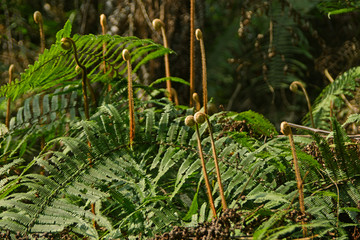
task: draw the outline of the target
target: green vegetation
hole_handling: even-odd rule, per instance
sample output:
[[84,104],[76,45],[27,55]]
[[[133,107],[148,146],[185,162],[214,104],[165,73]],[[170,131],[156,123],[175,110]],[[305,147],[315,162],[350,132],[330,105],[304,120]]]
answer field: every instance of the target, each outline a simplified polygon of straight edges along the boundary
[[[360,152],[356,125],[360,120],[354,100],[358,86],[359,67],[350,68],[341,74],[318,95],[311,109],[314,119],[312,124],[308,113],[304,118],[303,125],[284,122],[278,126],[256,111],[214,111],[212,102],[201,108],[198,94],[193,98],[194,106],[180,105],[173,101],[180,92],[170,87],[188,87],[188,82],[182,78],[169,76],[169,60],[174,51],[151,40],[131,36],[79,34],[72,34],[72,25],[69,19],[62,30],[57,32],[53,45],[38,56],[37,60],[11,82],[0,87],[0,94],[4,107],[8,98],[12,103],[12,117],[8,125],[0,123],[0,239],[30,238],[45,239],[66,237],[70,239],[296,239],[358,239],[360,235]],[[297,52],[299,45],[292,45],[287,40],[293,37],[286,29],[298,30],[297,22],[278,13],[282,9],[300,11],[288,1],[255,1],[250,7],[259,7],[257,12],[242,15],[243,35],[249,34],[248,45],[253,41],[251,31],[263,30],[270,24],[273,35],[266,47],[267,56],[257,65],[243,65],[243,74],[248,73],[247,81],[260,85],[245,96],[249,99],[259,95],[261,90],[268,89],[274,96],[305,75],[307,67],[295,58],[299,56],[309,57],[309,46],[299,31],[303,51]],[[161,76],[150,84],[144,84],[142,69],[165,57],[166,77]],[[203,106],[207,99],[205,49],[201,34],[202,72],[197,69],[194,73],[202,77],[202,86]],[[357,9],[357,5],[345,6],[332,5],[330,0],[318,6],[331,15]],[[254,53],[248,53],[246,61],[253,62],[263,49],[256,48]],[[261,74],[267,81],[261,83],[257,69],[261,65]],[[210,63],[217,49],[209,54],[209,65],[217,63]],[[166,89],[157,88],[162,83],[168,84]],[[284,74],[284,63],[291,71]],[[279,21],[288,27],[281,29]],[[269,7],[267,15],[261,11]],[[215,69],[209,69],[209,78]],[[273,97],[265,96],[264,102]],[[218,77],[227,72],[218,72]]]

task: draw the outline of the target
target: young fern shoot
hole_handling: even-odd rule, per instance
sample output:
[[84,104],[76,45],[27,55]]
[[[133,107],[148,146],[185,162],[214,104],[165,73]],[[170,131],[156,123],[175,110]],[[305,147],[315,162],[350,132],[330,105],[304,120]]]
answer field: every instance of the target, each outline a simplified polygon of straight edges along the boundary
[[[107,23],[106,16],[105,14],[101,14],[100,17],[100,23],[102,30],[102,35],[105,35],[107,30]],[[105,74],[107,70],[106,67],[105,57],[106,53],[106,43],[103,43],[103,58],[104,60],[102,64],[103,71]],[[108,91],[112,90],[111,89],[111,85],[109,83],[108,87]]]
[[202,79],[203,97],[203,102],[204,112],[207,116],[208,113],[207,108],[208,97],[207,92],[207,75],[206,62],[205,49],[204,44],[202,31],[199,29],[197,29],[195,35],[196,35],[196,39],[200,42],[201,58],[202,62]]
[[[305,215],[304,193],[303,192],[303,181],[301,177],[300,172],[294,141],[292,131],[290,125],[286,122],[282,122],[281,125],[281,132],[285,135],[289,137],[289,140],[293,158],[293,161],[295,173],[299,195],[299,200],[300,210],[303,215]],[[305,238],[307,234],[307,230],[305,226],[303,226],[303,234]],[[302,219],[302,225],[306,224],[305,223]]]
[[65,50],[70,50],[73,46],[74,50],[74,56],[76,63],[79,68],[81,68],[82,74],[82,87],[84,102],[84,106],[85,116],[88,121],[89,119],[89,109],[87,93],[87,75],[86,71],[87,71],[86,67],[80,63],[77,54],[77,50],[75,42],[70,38],[62,38],[61,41],[61,47]]
[[126,61],[127,65],[128,81],[128,91],[129,111],[129,115],[130,135],[130,146],[131,148],[135,137],[135,125],[134,108],[133,91],[132,84],[131,71],[132,73],[131,63],[131,59],[129,51],[126,49],[125,48],[122,52],[122,56],[124,61]]
[[[208,115],[201,112],[197,111],[194,116],[195,122],[199,125],[200,125],[206,121],[207,123],[211,144],[213,157],[214,159],[215,166],[219,188],[220,195],[223,209],[227,209],[227,205],[224,193],[221,177],[220,171],[218,163],[218,160],[216,152],[215,144],[211,127],[211,124],[207,116]],[[200,101],[197,93],[193,93],[193,99],[197,107],[200,108]]]
[[195,56],[194,41],[194,33],[195,5],[195,0],[190,0],[190,104],[189,104],[191,108],[193,105],[193,100],[192,96],[195,91],[195,80],[194,72],[195,74],[194,67]]
[[190,127],[195,126],[197,136],[197,140],[199,152],[199,155],[201,162],[204,178],[208,197],[211,210],[214,218],[217,218],[217,216],[213,198],[210,184],[207,173],[206,166],[203,154],[202,148],[201,141],[198,124],[204,123],[204,119],[199,118],[195,120],[195,116],[190,115],[185,118],[185,125],[186,125]]
[[[166,79],[167,77],[166,83],[169,100],[172,101],[172,95],[171,86],[170,75],[169,58],[167,52],[164,56],[165,69]],[[159,19],[154,19],[152,23],[153,26],[156,31],[161,31],[163,39],[163,44],[165,48],[168,48],[168,44],[166,35],[165,30],[165,24]]]
[[[6,126],[9,130],[10,114],[10,110],[11,100],[9,97],[7,100],[7,109],[5,123]],[[14,66],[12,63],[9,68],[9,83],[10,85],[12,81],[13,69],[14,71]]]
[[315,127],[315,126],[313,118],[312,109],[310,101],[306,90],[304,86],[301,82],[297,81],[293,81],[290,86],[290,90],[295,93],[297,92],[298,88],[298,86],[300,86],[305,96],[308,106],[308,108],[310,116],[311,124],[314,129]]
[[43,53],[45,49],[45,38],[43,26],[43,22],[42,15],[39,11],[35,11],[34,14],[34,19],[35,23],[39,25],[40,39],[41,53]]

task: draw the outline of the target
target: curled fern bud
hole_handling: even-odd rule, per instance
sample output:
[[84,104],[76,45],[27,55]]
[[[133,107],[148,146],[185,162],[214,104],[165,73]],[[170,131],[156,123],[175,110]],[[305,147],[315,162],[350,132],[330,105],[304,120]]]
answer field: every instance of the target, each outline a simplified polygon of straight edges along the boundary
[[186,117],[185,120],[185,125],[191,127],[195,125],[196,123],[193,115],[190,115]]
[[61,47],[65,50],[70,50],[72,46],[72,45],[71,41],[67,38],[62,38],[61,41]]
[[292,92],[296,93],[298,90],[298,86],[297,81],[295,81],[291,83],[290,87],[289,87]]
[[205,122],[206,120],[206,116],[205,114],[201,112],[197,112],[196,114],[195,112],[194,118],[195,122],[199,124],[201,124]]
[[106,26],[107,24],[107,22],[105,14],[101,14],[100,17],[100,22],[101,26]]
[[162,27],[163,27],[165,26],[163,22],[159,19],[154,19],[152,23],[153,26],[156,31],[160,31]]
[[125,48],[122,52],[122,56],[124,60],[125,61],[129,61],[130,59],[130,54],[128,50],[126,49]]
[[40,23],[44,20],[42,20],[42,15],[39,11],[35,11],[33,16],[34,18],[35,23],[39,24]]
[[280,128],[282,133],[287,136],[290,134],[292,134],[291,128],[290,127],[287,122],[283,121],[285,122],[282,122]]
[[202,39],[203,35],[202,36],[202,31],[199,29],[197,29],[195,33],[196,37],[197,41],[198,40]]

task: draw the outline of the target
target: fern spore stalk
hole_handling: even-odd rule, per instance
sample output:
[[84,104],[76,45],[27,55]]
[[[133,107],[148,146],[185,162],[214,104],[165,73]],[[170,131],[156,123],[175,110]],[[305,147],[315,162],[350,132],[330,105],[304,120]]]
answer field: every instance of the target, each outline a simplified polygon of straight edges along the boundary
[[[164,56],[165,70],[166,78],[167,78],[166,82],[167,90],[169,95],[169,99],[171,102],[172,98],[171,83],[170,79],[170,75],[169,58],[167,52]],[[165,30],[165,24],[159,19],[154,19],[152,23],[153,26],[156,31],[161,31],[163,39],[163,44],[165,48],[168,48],[168,43]]]
[[199,29],[197,29],[195,33],[197,39],[200,43],[201,56],[202,66],[202,79],[203,97],[203,101],[204,113],[207,114],[208,114],[207,107],[208,98],[207,89],[207,75],[206,62],[205,49],[204,44],[202,31]]
[[82,87],[84,102],[84,108],[85,114],[87,121],[89,118],[89,108],[87,96],[87,75],[86,71],[87,71],[85,66],[81,64],[78,58],[77,54],[77,50],[75,42],[70,38],[62,38],[61,41],[61,47],[65,50],[70,50],[72,46],[74,50],[74,56],[77,66],[81,68],[82,72]]
[[122,56],[124,60],[127,64],[128,82],[128,95],[129,107],[130,135],[130,146],[132,146],[135,136],[135,125],[134,108],[133,91],[132,84],[131,71],[132,73],[131,63],[131,59],[129,51],[126,49],[125,48],[122,52]]
[[45,38],[43,26],[43,20],[41,12],[37,11],[35,11],[34,14],[34,19],[35,23],[39,25],[40,39],[41,53],[43,53],[45,49]]
[[[287,122],[282,122],[281,125],[281,132],[285,135],[289,137],[289,140],[293,158],[293,162],[297,184],[299,195],[299,200],[300,210],[303,215],[306,214],[305,211],[304,197],[303,188],[303,182],[300,173],[299,165],[298,164],[298,160],[295,147],[293,136],[291,128]],[[305,238],[307,234],[307,228],[303,226],[303,234]],[[303,225],[305,224],[303,220],[302,222]]]
[[194,33],[195,5],[195,0],[190,0],[190,102],[189,104],[191,108],[193,105],[193,100],[192,96],[195,91],[194,68],[195,53],[194,44]]
[[[10,114],[10,110],[11,100],[9,97],[7,100],[7,109],[5,123],[6,127],[9,129]],[[10,85],[12,81],[13,69],[14,71],[14,66],[12,63],[9,68],[9,83]]]
[[215,218],[217,218],[217,216],[213,198],[212,194],[211,187],[208,177],[207,171],[202,149],[201,141],[198,124],[196,120],[196,116],[193,116],[191,115],[186,117],[185,122],[186,125],[191,127],[195,125],[196,132],[197,136],[197,140],[199,152],[199,155],[201,162],[203,173],[209,201],[210,207],[212,211],[214,219]]
[[297,92],[298,88],[298,86],[300,86],[305,96],[308,106],[309,113],[312,127],[315,128],[315,126],[313,118],[312,109],[310,101],[306,90],[303,84],[299,81],[293,81],[290,86],[290,90],[295,93]]

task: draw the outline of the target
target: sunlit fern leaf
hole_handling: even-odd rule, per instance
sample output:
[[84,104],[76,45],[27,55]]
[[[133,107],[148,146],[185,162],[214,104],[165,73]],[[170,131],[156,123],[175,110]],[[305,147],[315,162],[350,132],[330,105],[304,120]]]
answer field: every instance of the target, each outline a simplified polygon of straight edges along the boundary
[[[126,65],[121,55],[121,51],[126,47],[130,52],[132,63],[136,63],[134,69],[134,73],[142,65],[153,59],[170,52],[170,50],[163,47],[162,45],[156,44],[150,40],[145,40],[134,37],[126,37],[103,35],[96,36],[94,35],[74,35],[72,38],[76,44],[79,60],[88,70],[87,77],[92,81],[105,81],[110,73],[114,74],[113,77],[124,74],[126,70]],[[20,79],[16,79],[10,84],[5,85],[0,88],[0,96],[6,96],[14,99],[30,91],[43,91],[60,85],[72,85],[80,83],[75,78],[81,75],[81,71],[76,69],[77,64],[74,59],[74,49],[67,51],[62,49],[59,41],[52,45],[50,49],[46,49],[44,53],[40,55],[38,60],[32,65],[22,74]],[[102,67],[104,61],[108,69],[104,74]],[[103,55],[103,44],[106,44],[107,48],[105,55]]]

